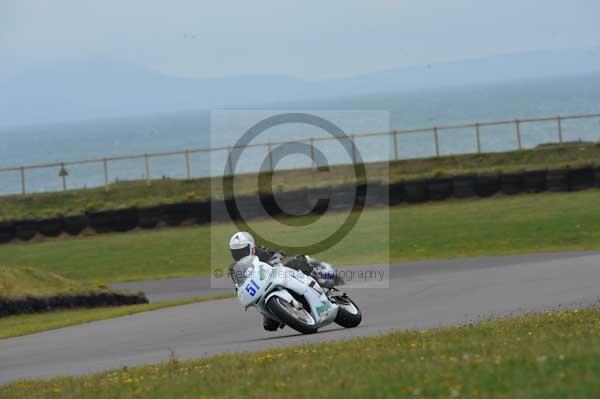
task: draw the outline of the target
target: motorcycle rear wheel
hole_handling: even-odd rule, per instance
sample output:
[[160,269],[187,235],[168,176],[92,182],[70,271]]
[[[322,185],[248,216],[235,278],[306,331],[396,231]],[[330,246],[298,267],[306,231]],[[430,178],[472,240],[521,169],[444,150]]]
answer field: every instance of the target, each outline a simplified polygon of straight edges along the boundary
[[282,321],[286,325],[303,334],[309,334],[316,333],[318,328],[315,321],[308,311],[303,308],[301,309],[297,309],[290,303],[278,296],[273,296],[267,303],[268,309]]

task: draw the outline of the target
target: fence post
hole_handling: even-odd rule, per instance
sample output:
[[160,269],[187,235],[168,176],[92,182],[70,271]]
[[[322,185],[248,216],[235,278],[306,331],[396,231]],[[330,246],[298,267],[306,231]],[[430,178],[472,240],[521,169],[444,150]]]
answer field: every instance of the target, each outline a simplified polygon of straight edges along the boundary
[[23,195],[26,194],[26,190],[25,175],[25,169],[24,167],[20,167],[21,185],[21,191]]
[[520,123],[521,123],[519,119],[515,119],[516,133],[518,146],[518,150],[522,150],[522,145],[520,127]]
[[105,157],[103,160],[104,182],[104,187],[105,191],[109,191],[109,186],[108,167],[108,161]]
[[557,119],[558,137],[560,143],[562,144],[563,142],[562,125],[561,116],[558,116]]
[[434,127],[434,136],[435,144],[436,156],[439,157],[440,155],[439,139],[438,128],[436,127]]
[[268,154],[269,162],[270,172],[273,172],[273,165],[272,150],[272,146],[270,142],[268,142],[267,145]]
[[356,164],[356,150],[355,139],[355,135],[351,135],[350,139],[352,147],[352,163],[355,164]]
[[185,158],[186,175],[186,179],[190,180],[191,178],[190,157],[189,159],[189,149],[186,149],[184,154]]
[[477,151],[479,153],[481,153],[481,148],[480,131],[480,127],[479,123],[476,123],[475,128],[476,126],[476,133]]
[[233,175],[232,158],[231,160],[232,154],[232,147],[228,147],[227,165],[229,172],[230,175]]
[[59,172],[59,176],[61,177],[62,183],[63,191],[66,191],[67,190],[66,177],[68,174],[64,166],[64,163],[61,163],[61,168]]
[[149,161],[149,157],[147,153],[145,154],[144,155],[144,159],[145,173],[145,177],[147,185],[150,185],[150,176]]
[[398,133],[395,129],[393,132],[393,138],[394,156],[394,160],[398,160],[398,154],[397,139],[397,135]]

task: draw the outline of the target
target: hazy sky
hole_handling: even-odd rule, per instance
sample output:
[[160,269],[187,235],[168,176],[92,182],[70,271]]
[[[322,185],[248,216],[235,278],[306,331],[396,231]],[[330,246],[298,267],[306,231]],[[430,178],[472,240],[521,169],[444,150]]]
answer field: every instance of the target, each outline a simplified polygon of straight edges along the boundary
[[588,47],[600,45],[600,1],[596,0],[437,0],[394,1],[390,0],[297,1],[275,0],[239,1],[224,0],[212,2],[185,0],[161,1],[139,0],[0,0],[0,72],[4,77],[22,68],[91,57],[138,63],[174,75],[206,77],[252,74],[286,74],[309,79],[340,77],[395,67],[538,49]]

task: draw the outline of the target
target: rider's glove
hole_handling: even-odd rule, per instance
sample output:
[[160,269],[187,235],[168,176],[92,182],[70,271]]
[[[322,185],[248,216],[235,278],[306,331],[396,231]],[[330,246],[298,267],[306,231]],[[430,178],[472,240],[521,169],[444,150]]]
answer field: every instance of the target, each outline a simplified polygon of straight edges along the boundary
[[277,266],[282,264],[282,262],[283,256],[279,253],[275,253],[268,261],[267,263],[272,266]]

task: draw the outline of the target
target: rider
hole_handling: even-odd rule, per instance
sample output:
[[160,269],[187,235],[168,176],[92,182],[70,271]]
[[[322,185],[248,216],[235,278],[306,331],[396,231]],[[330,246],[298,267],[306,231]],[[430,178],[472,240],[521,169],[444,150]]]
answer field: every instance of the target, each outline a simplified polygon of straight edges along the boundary
[[[280,250],[275,250],[261,246],[257,246],[252,235],[246,232],[237,232],[231,238],[229,244],[231,254],[233,258],[233,262],[230,267],[230,275],[233,279],[232,269],[235,263],[246,256],[252,255],[256,255],[261,262],[267,263],[273,266],[281,265],[286,253]],[[298,255],[286,262],[285,266],[301,271],[306,274],[312,274],[312,267],[304,255]],[[263,326],[266,331],[276,331],[280,325],[278,321],[269,318],[263,315]]]

